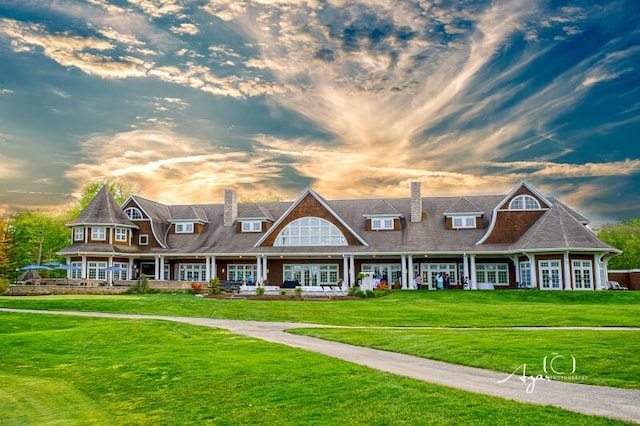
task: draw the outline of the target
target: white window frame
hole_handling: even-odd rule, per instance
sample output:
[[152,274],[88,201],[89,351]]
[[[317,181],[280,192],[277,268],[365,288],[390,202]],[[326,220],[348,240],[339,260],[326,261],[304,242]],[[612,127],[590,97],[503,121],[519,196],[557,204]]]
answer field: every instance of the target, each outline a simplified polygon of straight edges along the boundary
[[73,237],[74,241],[83,241],[84,239],[84,227],[76,227],[74,228],[73,229]]
[[175,232],[178,233],[194,233],[194,223],[192,222],[183,222],[181,223],[175,223]]
[[437,286],[437,275],[441,273],[448,273],[452,285],[459,281],[458,271],[455,263],[414,263],[414,270],[412,279],[419,274],[421,275],[423,285],[428,285],[430,289],[435,289]]
[[135,207],[130,207],[124,210],[125,213],[130,220],[142,220],[143,218],[142,212],[137,208]]
[[550,259],[552,260],[538,260],[539,287],[542,290],[562,290],[563,286],[562,277],[562,265],[560,260]]
[[101,262],[97,261],[88,261],[87,264],[87,279],[98,280],[106,281],[106,274],[107,262],[105,261]]
[[113,266],[123,268],[127,270],[125,271],[112,271],[112,279],[115,280],[127,280],[128,275],[129,267],[128,263],[120,262],[113,262]]
[[496,286],[509,286],[509,266],[505,263],[478,263],[476,266],[476,283],[490,283]]
[[257,271],[257,267],[255,263],[251,264],[227,264],[227,280],[234,281],[245,281],[249,277],[253,277],[253,281],[255,284],[256,275]]
[[283,228],[275,239],[274,246],[285,246],[289,247],[304,246],[347,246],[347,240],[340,230],[333,224],[325,219],[317,217],[310,216],[300,218],[293,221]]
[[115,241],[121,242],[125,242],[127,241],[128,233],[128,229],[124,228],[115,228]]
[[70,275],[69,274],[70,279],[82,279],[82,262],[80,261],[73,261],[75,262],[70,262],[70,266],[75,267],[69,271]]
[[576,259],[571,261],[572,267],[572,278],[574,290],[591,290],[594,288],[593,265],[591,260],[585,259]]
[[393,230],[394,228],[394,224],[395,218],[386,217],[382,217],[380,218],[371,218],[371,229],[374,230]]
[[523,287],[528,287],[526,288],[532,287],[532,271],[531,262],[527,260],[527,261],[519,261],[520,275],[520,286]]
[[538,200],[530,195],[526,194],[522,194],[512,199],[509,204],[509,210],[540,210],[541,206]]
[[452,216],[452,229],[476,229],[476,216]]
[[283,276],[285,281],[298,281],[300,286],[309,286],[334,285],[339,281],[339,265],[335,264],[283,264]]
[[91,231],[91,237],[92,241],[106,241],[107,232],[106,231],[106,227],[104,226],[92,226]]
[[206,282],[206,264],[202,263],[188,264],[190,263],[183,263],[178,265],[178,279],[181,281],[202,282]]
[[251,221],[241,221],[241,231],[244,233],[257,232],[261,232],[262,230],[262,221],[257,220],[253,220]]
[[149,243],[149,235],[147,234],[140,234],[139,237],[139,245],[148,245]]

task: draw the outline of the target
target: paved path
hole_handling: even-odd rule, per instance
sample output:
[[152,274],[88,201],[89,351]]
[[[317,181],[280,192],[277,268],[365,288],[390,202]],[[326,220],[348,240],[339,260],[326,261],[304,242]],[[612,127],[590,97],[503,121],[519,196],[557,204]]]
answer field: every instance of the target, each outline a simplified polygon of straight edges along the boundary
[[[568,410],[591,415],[597,415],[640,423],[640,391],[554,381],[523,379],[523,374],[521,369],[508,379],[509,374],[435,361],[418,357],[356,346],[286,333],[286,329],[302,327],[327,327],[326,325],[295,323],[285,323],[148,315],[116,314],[89,312],[47,311],[0,308],[3,312],[21,312],[115,318],[167,320],[196,325],[227,329],[235,333],[289,346],[319,353],[394,374],[476,393],[490,395],[522,402],[543,405],[550,405]],[[613,328],[600,328],[607,331]]]

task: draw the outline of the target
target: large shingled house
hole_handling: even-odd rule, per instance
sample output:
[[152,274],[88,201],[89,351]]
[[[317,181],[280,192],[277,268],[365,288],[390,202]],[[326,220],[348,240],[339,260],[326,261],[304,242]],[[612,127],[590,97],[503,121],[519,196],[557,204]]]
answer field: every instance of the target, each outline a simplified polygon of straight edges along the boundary
[[59,253],[79,270],[69,270],[70,278],[105,281],[134,279],[143,273],[153,280],[203,282],[217,276],[222,280],[243,281],[250,277],[254,282],[281,285],[292,282],[304,286],[334,284],[342,279],[345,285],[353,285],[361,272],[386,275],[390,283],[402,289],[415,289],[415,277],[422,276],[422,288],[435,288],[436,274],[447,272],[455,285],[468,276],[471,289],[488,285],[497,288],[536,287],[542,290],[599,290],[607,278],[607,260],[620,252],[598,239],[586,226],[588,220],[557,199],[542,194],[527,182],[520,183],[506,195],[422,197],[420,182],[412,182],[409,198],[327,200],[309,187],[293,202],[238,203],[235,190],[225,190],[223,204],[167,205],[133,195],[119,207],[106,188],[102,188],[78,218],[68,224],[72,231],[72,244]]

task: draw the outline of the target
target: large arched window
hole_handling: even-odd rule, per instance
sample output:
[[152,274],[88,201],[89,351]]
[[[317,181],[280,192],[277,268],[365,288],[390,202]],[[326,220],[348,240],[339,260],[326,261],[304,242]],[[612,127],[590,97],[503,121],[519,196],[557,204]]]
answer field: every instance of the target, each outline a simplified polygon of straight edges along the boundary
[[278,235],[274,244],[276,246],[347,246],[346,239],[342,233],[336,226],[324,219],[316,217],[303,217],[292,222],[283,229]]
[[143,219],[142,213],[141,212],[138,208],[134,207],[129,207],[124,211],[128,218],[132,220]]
[[529,195],[520,195],[511,200],[509,207],[510,210],[539,210],[541,207],[537,199]]

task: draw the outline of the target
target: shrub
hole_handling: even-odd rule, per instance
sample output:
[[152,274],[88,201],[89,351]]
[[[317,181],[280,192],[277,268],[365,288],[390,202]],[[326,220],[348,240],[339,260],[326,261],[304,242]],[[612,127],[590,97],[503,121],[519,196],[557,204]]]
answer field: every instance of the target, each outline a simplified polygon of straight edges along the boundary
[[137,279],[135,284],[128,289],[127,293],[140,294],[148,293],[150,291],[148,278],[143,274],[142,273],[138,279]]
[[197,294],[201,293],[204,288],[204,286],[202,283],[194,282],[192,283],[191,284],[191,288],[193,292],[193,293]]
[[257,286],[256,289],[256,295],[261,296],[263,296],[265,294],[265,290],[264,287],[260,286]]
[[303,291],[302,287],[298,286],[297,286],[294,291],[294,292],[296,296],[301,296],[303,292]]
[[9,286],[10,283],[9,279],[5,278],[0,278],[0,295],[4,294],[7,290]]
[[216,276],[209,281],[209,293],[212,294],[221,294],[222,292],[221,282],[220,278]]

